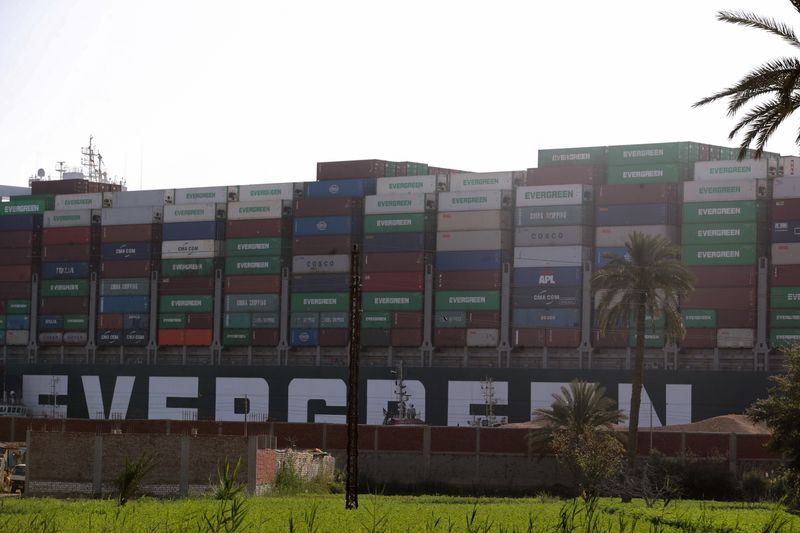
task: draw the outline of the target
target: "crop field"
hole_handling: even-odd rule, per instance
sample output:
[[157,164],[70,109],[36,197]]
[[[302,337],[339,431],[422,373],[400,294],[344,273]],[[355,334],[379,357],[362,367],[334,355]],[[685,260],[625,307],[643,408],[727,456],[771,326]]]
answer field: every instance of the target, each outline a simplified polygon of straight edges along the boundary
[[513,499],[360,495],[358,511],[345,511],[343,495],[258,496],[240,501],[243,507],[231,510],[232,502],[207,499],[193,499],[174,501],[142,499],[119,508],[113,500],[73,500],[0,498],[0,532],[85,532],[250,531],[283,532],[510,532],[595,531],[600,532],[665,531],[752,532],[800,531],[800,519],[776,505],[721,502],[673,501],[665,507],[660,503],[649,509],[640,500],[626,505],[615,499],[600,499],[587,505],[581,500],[561,500],[546,498]]

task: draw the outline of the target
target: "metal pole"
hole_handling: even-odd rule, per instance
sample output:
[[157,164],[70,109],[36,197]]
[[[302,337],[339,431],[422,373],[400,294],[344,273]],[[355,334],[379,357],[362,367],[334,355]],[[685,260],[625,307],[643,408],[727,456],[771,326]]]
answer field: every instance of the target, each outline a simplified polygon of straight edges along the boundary
[[347,454],[346,477],[346,494],[345,509],[358,509],[358,396],[361,312],[360,251],[358,245],[353,245],[351,256],[350,273],[351,271],[350,310],[351,330],[349,348],[349,368],[347,394]]

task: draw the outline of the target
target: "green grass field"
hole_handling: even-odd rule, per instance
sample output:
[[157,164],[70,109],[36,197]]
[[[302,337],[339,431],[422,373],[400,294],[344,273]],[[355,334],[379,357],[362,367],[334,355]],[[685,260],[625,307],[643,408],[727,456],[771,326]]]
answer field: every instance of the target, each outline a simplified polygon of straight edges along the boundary
[[[648,510],[640,500],[626,505],[614,499],[599,499],[595,511],[587,513],[583,502],[532,498],[528,499],[466,498],[428,496],[415,497],[360,495],[358,511],[345,511],[343,495],[309,495],[288,497],[272,496],[246,499],[242,531],[295,532],[412,532],[429,532],[596,531],[600,532],[639,531],[755,532],[800,531],[800,519],[773,505],[718,502],[677,501],[664,508],[660,503]],[[120,508],[111,500],[70,500],[1,498],[0,503],[0,532],[148,532],[225,530],[210,527],[204,516],[210,517],[212,525],[219,514],[221,502],[208,499],[169,501],[142,499]]]

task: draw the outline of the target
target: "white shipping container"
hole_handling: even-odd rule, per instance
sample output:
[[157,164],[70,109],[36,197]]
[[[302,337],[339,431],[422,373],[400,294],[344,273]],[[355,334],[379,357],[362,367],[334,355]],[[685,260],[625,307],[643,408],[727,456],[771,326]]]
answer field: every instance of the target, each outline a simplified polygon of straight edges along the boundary
[[392,194],[405,194],[434,193],[446,186],[446,176],[426,175],[420,176],[412,176],[394,177],[378,178],[376,181],[376,191],[377,195]]
[[18,346],[27,345],[29,341],[29,330],[7,330],[5,333],[5,344],[11,346]]
[[646,225],[642,226],[598,226],[595,230],[595,246],[600,247],[623,247],[629,239],[632,232],[636,231],[649,236],[662,236],[667,238],[674,243],[678,242],[679,231],[677,226],[667,225]]
[[781,158],[780,165],[782,169],[782,177],[800,177],[800,157],[794,156],[785,156]]
[[691,181],[683,182],[683,199],[684,203],[699,202],[742,201],[753,201],[766,198],[768,194],[768,182],[763,179],[741,179],[735,180]]
[[166,190],[119,191],[111,193],[113,207],[122,207],[126,208],[135,207],[146,207],[161,206],[174,203],[174,189],[168,189]]
[[437,232],[436,247],[436,251],[461,251],[484,250],[497,250],[510,248],[512,243],[511,232],[500,230],[480,230],[473,231]]
[[526,186],[516,188],[516,207],[567,205],[579,205],[585,203],[591,202],[593,197],[593,189],[591,185],[572,184],[560,185]]
[[514,172],[489,172],[487,173],[458,173],[450,175],[449,190],[453,192],[490,190],[512,190],[514,183],[513,178]]
[[748,328],[722,328],[717,330],[717,346],[720,348],[750,348],[754,347],[755,330]]
[[508,210],[486,210],[482,211],[446,212],[439,212],[437,215],[437,230],[442,231],[492,230],[497,229],[510,229],[512,225],[512,219]]
[[438,207],[440,212],[464,211],[493,210],[507,209],[512,207],[513,199],[510,191],[492,190],[494,191],[458,192],[443,192],[438,194]]
[[52,211],[45,211],[43,218],[43,228],[73,227],[79,227],[92,225],[93,215],[100,216],[100,210],[82,209],[84,210]]
[[364,213],[368,215],[375,214],[418,213],[423,213],[426,209],[426,195],[429,202],[433,203],[429,205],[431,209],[435,208],[435,195],[431,194],[427,195],[423,193],[415,193],[411,194],[389,194],[369,195],[364,197]]
[[85,332],[71,331],[73,332],[63,332],[63,342],[69,344],[85,344],[88,340],[88,334]]
[[584,262],[591,260],[591,248],[583,246],[540,246],[536,247],[514,247],[514,262],[513,266],[516,268],[533,267],[553,267],[566,266],[571,267],[582,266]]
[[796,177],[786,177],[782,178],[777,178],[773,180],[773,186],[772,197],[775,199],[783,199],[800,198],[800,178]]
[[184,204],[178,205],[170,205],[164,206],[163,215],[163,219],[165,223],[178,222],[189,222],[212,221],[226,217],[227,205],[223,203],[215,204],[208,204],[198,204],[188,205]]
[[54,204],[55,210],[101,209],[104,206],[104,195],[107,200],[106,205],[110,207],[111,201],[111,193],[99,193],[66,194],[56,195]]
[[295,183],[273,183],[271,184],[241,185],[238,188],[238,200],[242,202],[253,202],[267,200],[293,200],[295,193]]
[[164,206],[144,206],[142,207],[115,207],[102,209],[101,214],[101,221],[103,226],[113,226],[135,224],[147,224],[162,223]]
[[694,181],[722,180],[761,179],[769,178],[769,162],[765,159],[756,160],[754,159],[746,159],[741,161],[735,160],[701,161],[694,162]]
[[60,332],[43,332],[38,334],[38,339],[40,344],[61,344],[63,341],[63,334]]
[[166,259],[183,258],[211,258],[222,255],[222,241],[218,241],[211,239],[205,239],[201,240],[173,241],[166,241],[162,242],[162,258]]
[[466,345],[474,347],[496,347],[499,343],[499,329],[477,328],[471,328],[466,330]]
[[283,201],[279,199],[270,199],[266,200],[241,202],[229,202],[227,208],[227,219],[231,220],[272,219],[281,218],[283,214]]
[[217,187],[194,188],[180,189],[175,189],[175,204],[181,205],[190,204],[225,203],[238,201],[238,186],[219,186]]
[[771,247],[771,264],[776,265],[785,265],[800,264],[800,243],[773,243]]
[[335,255],[318,255],[296,256],[292,257],[292,270],[295,274],[318,273],[346,273],[350,271],[350,255],[346,254],[337,254]]

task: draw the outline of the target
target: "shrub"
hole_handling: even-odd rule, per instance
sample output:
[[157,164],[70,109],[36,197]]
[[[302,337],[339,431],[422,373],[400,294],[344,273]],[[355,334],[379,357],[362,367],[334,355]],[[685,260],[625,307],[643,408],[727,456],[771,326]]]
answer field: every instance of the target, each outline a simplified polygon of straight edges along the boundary
[[743,474],[741,482],[741,492],[744,500],[750,502],[758,502],[763,500],[767,497],[768,485],[768,480],[763,472],[756,470],[752,470]]
[[699,457],[688,455],[684,459],[669,457],[665,457],[658,454],[652,454],[650,460],[660,476],[668,477],[677,484],[678,491],[683,498],[692,499],[704,499],[727,500],[737,499],[738,491],[738,485],[734,474],[730,471],[727,459],[723,456]]

